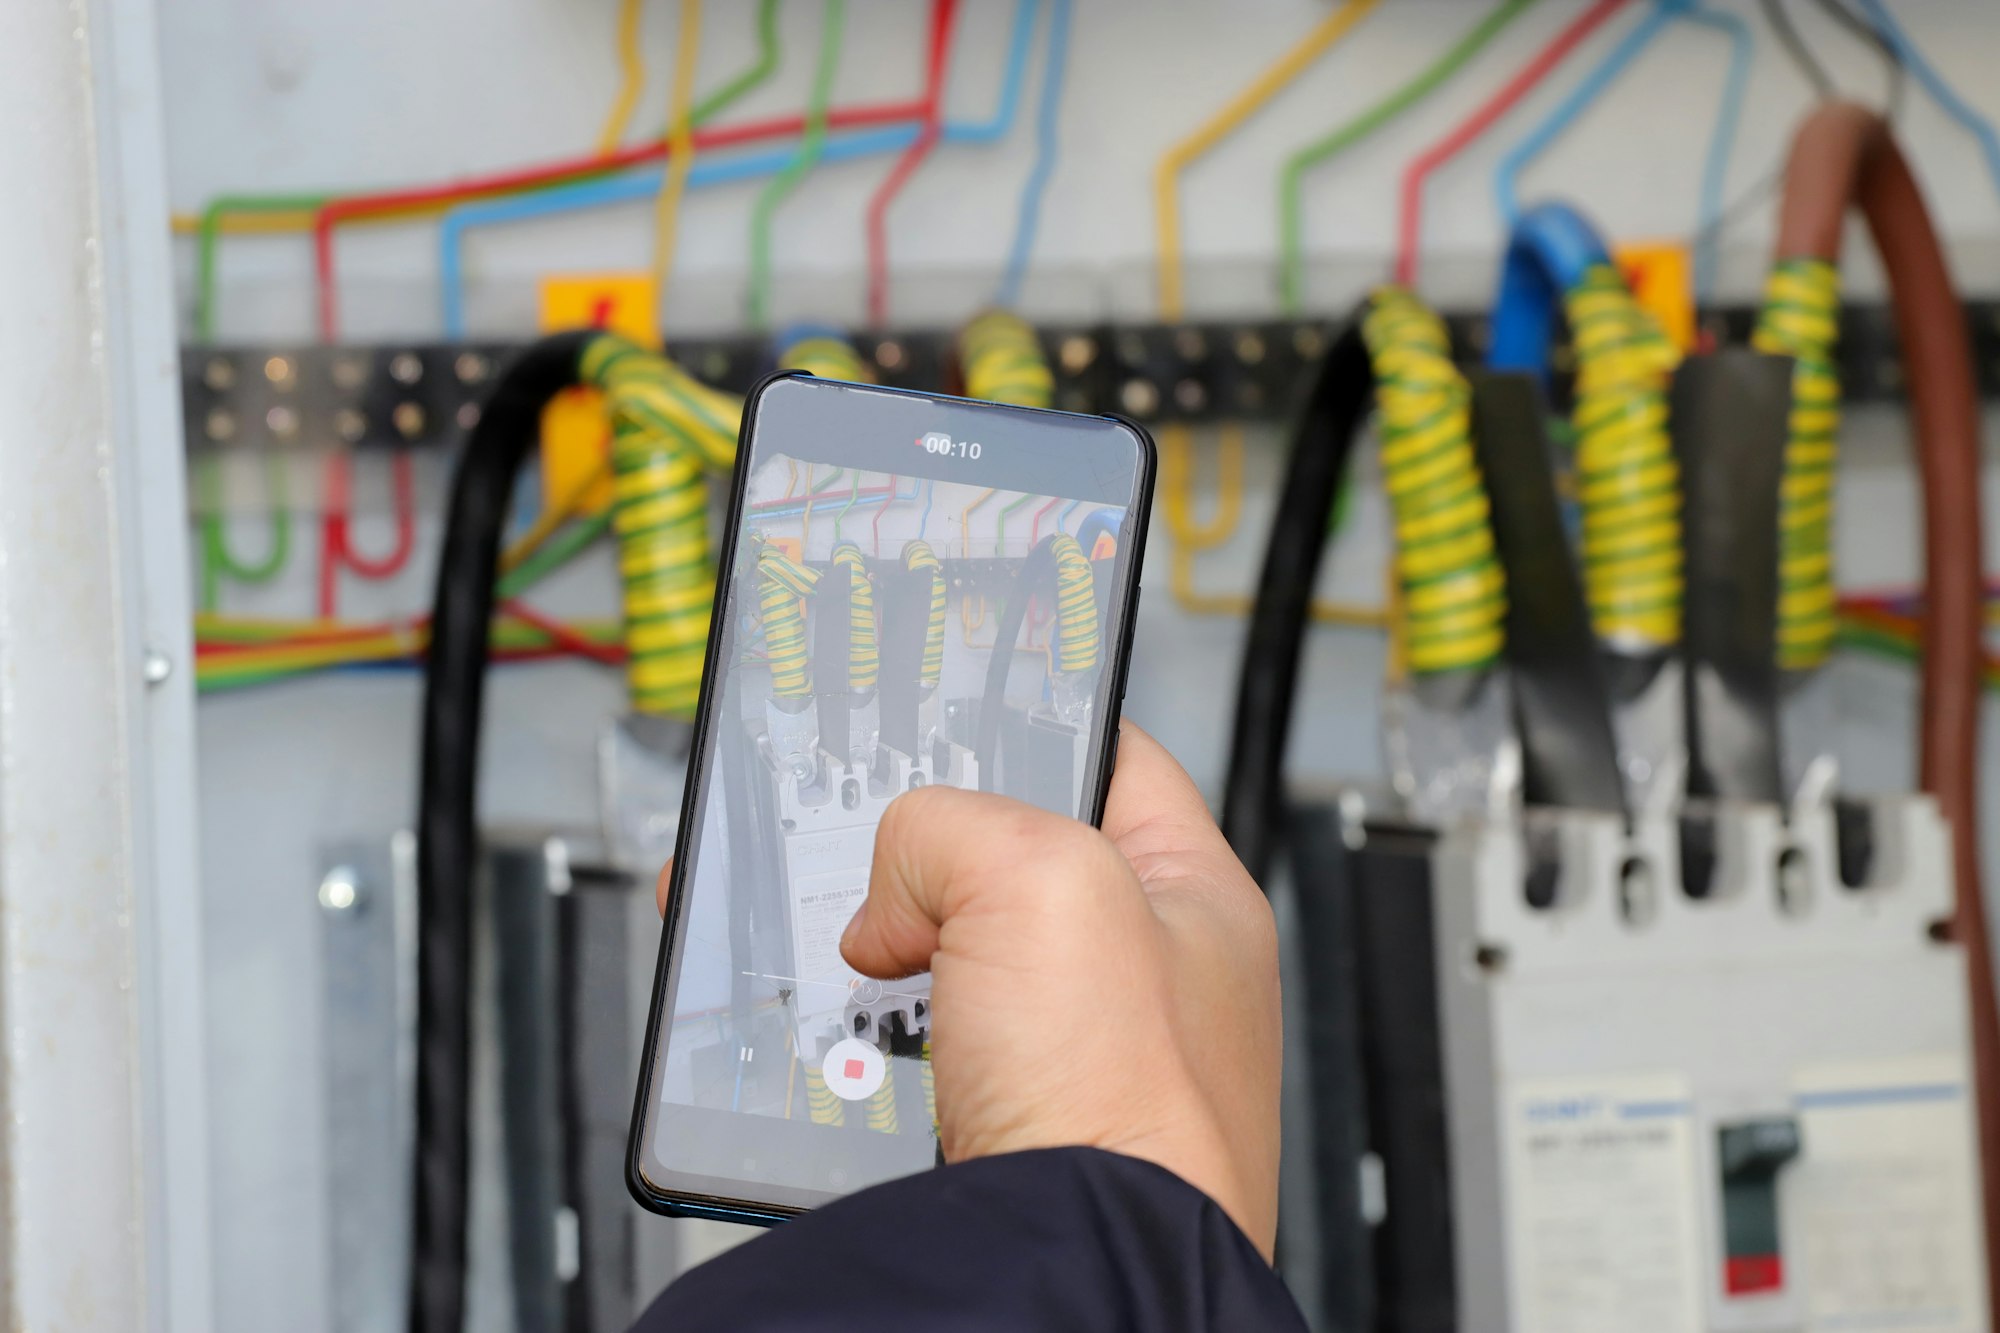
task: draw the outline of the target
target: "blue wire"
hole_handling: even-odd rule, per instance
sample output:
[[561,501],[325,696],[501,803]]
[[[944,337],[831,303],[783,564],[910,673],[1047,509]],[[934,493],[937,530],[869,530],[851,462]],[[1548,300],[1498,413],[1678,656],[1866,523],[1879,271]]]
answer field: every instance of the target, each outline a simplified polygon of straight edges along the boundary
[[1029,61],[1029,52],[1040,0],[1017,0],[1000,94],[995,110],[987,121],[946,127],[945,136],[956,143],[987,144],[997,142],[1009,133],[1018,115],[1020,98]]
[[1691,0],[1657,0],[1654,9],[1583,80],[1551,114],[1502,158],[1496,170],[1494,181],[1497,202],[1507,226],[1511,229],[1522,212],[1518,199],[1517,180],[1523,170],[1577,120],[1622,74],[1625,70],[1673,21],[1687,10]]
[[926,540],[928,525],[935,499],[936,481],[932,480],[928,488],[925,505],[920,522],[920,540]]
[[1073,499],[1064,509],[1058,518],[1056,526],[1059,531],[1064,529],[1071,515],[1082,503],[1082,499]]
[[1688,21],[1715,29],[1727,36],[1732,44],[1731,60],[1704,162],[1693,264],[1696,308],[1707,308],[1712,297],[1717,274],[1727,176],[1731,152],[1738,135],[1749,75],[1754,62],[1755,44],[1749,26],[1736,15],[1699,6],[1684,14]]
[[1978,141],[1997,189],[2000,189],[2000,136],[1991,120],[1982,115],[1953,90],[1895,22],[1881,0],[1858,0],[1872,25],[1894,51],[1899,61],[1914,74],[1934,101]]
[[1037,114],[1037,158],[1023,188],[1015,232],[1001,283],[993,301],[997,307],[1017,306],[1035,243],[1041,206],[1057,161],[1060,106],[1064,82],[1073,5],[1071,0],[1055,0],[1044,64],[1042,92]]
[[[664,184],[665,169],[655,168],[627,176],[591,181],[512,198],[457,206],[444,215],[439,230],[439,265],[446,336],[456,339],[466,337],[462,251],[465,233],[474,228],[654,199]],[[947,122],[939,135],[946,144],[989,144],[1005,136],[1017,118],[1037,0],[1020,0],[996,111],[984,122]],[[796,157],[796,148],[785,147],[723,159],[704,157],[689,170],[687,189],[701,189],[770,177],[782,171]],[[917,140],[922,127],[914,122],[830,138],[818,164],[824,165],[901,152]]]

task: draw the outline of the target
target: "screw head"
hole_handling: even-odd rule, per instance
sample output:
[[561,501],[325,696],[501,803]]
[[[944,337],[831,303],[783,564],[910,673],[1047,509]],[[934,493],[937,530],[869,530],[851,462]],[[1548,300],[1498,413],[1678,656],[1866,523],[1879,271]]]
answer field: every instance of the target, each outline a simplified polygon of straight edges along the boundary
[[144,655],[142,663],[142,677],[149,686],[156,686],[162,684],[169,679],[172,673],[172,660],[163,653],[154,649],[148,649]]
[[415,353],[404,352],[394,355],[389,364],[389,372],[392,379],[405,386],[413,386],[421,380],[423,373],[422,361]]
[[1136,417],[1150,417],[1159,407],[1159,394],[1157,389],[1150,381],[1135,378],[1127,381],[1120,390],[1120,401],[1125,411]]
[[350,391],[359,389],[365,384],[368,373],[368,365],[365,358],[350,354],[337,357],[331,365],[330,375],[336,387]]
[[1098,355],[1098,348],[1094,339],[1084,334],[1073,334],[1063,339],[1059,347],[1058,358],[1063,369],[1070,374],[1077,374],[1088,368]]
[[275,355],[268,358],[264,365],[264,374],[268,382],[278,391],[289,391],[296,382],[296,367],[289,357]]
[[204,365],[202,377],[204,384],[212,390],[219,392],[225,391],[234,386],[236,379],[235,365],[225,357],[211,357]]
[[327,912],[344,913],[352,910],[360,904],[362,897],[358,874],[353,867],[343,865],[329,869],[319,885],[317,896],[320,907]]

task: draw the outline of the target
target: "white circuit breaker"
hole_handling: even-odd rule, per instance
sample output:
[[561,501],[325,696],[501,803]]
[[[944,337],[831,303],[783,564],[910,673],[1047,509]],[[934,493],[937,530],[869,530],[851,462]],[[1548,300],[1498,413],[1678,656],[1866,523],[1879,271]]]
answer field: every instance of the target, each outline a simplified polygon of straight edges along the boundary
[[[1742,806],[1714,811],[1713,891],[1699,900],[1681,892],[1681,826],[1661,820],[1629,835],[1615,818],[1569,813],[1459,825],[1436,844],[1434,925],[1460,1327],[1480,1333],[1877,1333],[1976,1333],[1988,1329],[1965,966],[1942,928],[1954,901],[1947,831],[1927,798],[1869,802],[1874,866],[1860,888],[1842,883],[1830,810],[1787,826],[1775,809]],[[1523,892],[1534,859],[1555,865],[1555,902],[1537,910]]]

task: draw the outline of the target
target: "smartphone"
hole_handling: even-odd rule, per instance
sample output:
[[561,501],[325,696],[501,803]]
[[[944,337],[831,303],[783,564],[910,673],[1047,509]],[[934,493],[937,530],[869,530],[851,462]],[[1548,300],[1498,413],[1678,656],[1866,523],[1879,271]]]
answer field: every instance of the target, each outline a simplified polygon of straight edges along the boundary
[[791,375],[764,380],[746,404],[635,1112],[628,1145],[628,1183],[641,1204],[666,1214],[771,1223],[939,1162],[929,1051],[929,977],[883,982],[854,973],[839,954],[840,935],[867,892],[876,826],[891,800],[929,783],[996,792],[1093,823],[1100,820],[1113,762],[1155,465],[1152,441],[1131,422]]

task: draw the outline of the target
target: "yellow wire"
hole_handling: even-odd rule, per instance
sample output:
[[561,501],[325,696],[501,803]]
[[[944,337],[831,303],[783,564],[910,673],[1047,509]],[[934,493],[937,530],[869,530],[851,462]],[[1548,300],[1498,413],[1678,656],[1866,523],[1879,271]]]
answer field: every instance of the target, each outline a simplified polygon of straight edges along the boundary
[[608,452],[553,505],[544,508],[528,531],[508,546],[500,558],[500,573],[510,572],[532,556],[548,539],[577,513],[592,493],[613,470]]
[[694,155],[691,111],[698,56],[701,21],[701,0],[681,0],[679,30],[671,108],[670,157],[656,208],[656,240],[654,260],[655,309],[663,313],[677,239],[678,217]]
[[997,494],[997,488],[989,488],[968,504],[962,512],[961,521],[961,533],[962,553],[965,557],[970,558],[970,514]]
[[620,86],[599,138],[599,152],[606,154],[616,151],[628,129],[645,82],[645,66],[640,40],[643,0],[621,0],[616,29],[617,55],[620,72]]
[[[1154,172],[1157,280],[1160,315],[1167,322],[1181,321],[1185,313],[1178,191],[1179,175],[1261,109],[1321,55],[1340,41],[1376,4],[1378,0],[1347,0],[1219,111],[1163,155]],[[1159,436],[1163,467],[1170,473],[1165,511],[1174,545],[1171,561],[1172,594],[1183,609],[1196,614],[1234,614],[1249,606],[1248,598],[1200,594],[1194,587],[1194,554],[1228,540],[1241,514],[1241,431],[1226,431],[1222,437],[1221,484],[1217,512],[1208,523],[1196,528],[1191,519],[1192,440],[1187,427],[1177,424],[1164,427]]]
[[1226,138],[1301,74],[1314,60],[1341,40],[1376,4],[1378,0],[1347,0],[1200,128],[1168,150],[1155,169],[1155,182],[1160,314],[1166,322],[1180,321],[1184,313],[1178,204],[1178,177],[1191,163]]

